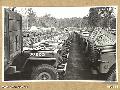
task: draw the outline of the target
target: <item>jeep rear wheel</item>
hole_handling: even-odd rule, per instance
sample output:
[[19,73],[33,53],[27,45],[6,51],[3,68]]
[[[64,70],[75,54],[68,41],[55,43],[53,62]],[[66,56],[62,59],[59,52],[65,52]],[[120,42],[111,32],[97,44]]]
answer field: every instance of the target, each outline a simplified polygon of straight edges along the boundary
[[31,79],[34,80],[56,80],[57,78],[57,74],[58,76],[57,71],[53,66],[45,64],[42,65],[38,66],[33,68],[33,71],[31,75]]

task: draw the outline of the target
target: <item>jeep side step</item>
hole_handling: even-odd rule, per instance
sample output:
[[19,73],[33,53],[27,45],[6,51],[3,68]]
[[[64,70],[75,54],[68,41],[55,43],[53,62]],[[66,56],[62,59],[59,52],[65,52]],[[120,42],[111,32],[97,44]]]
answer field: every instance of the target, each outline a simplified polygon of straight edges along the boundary
[[21,73],[21,71],[17,71],[16,68],[16,66],[9,66],[8,71],[7,69],[6,73],[9,74]]

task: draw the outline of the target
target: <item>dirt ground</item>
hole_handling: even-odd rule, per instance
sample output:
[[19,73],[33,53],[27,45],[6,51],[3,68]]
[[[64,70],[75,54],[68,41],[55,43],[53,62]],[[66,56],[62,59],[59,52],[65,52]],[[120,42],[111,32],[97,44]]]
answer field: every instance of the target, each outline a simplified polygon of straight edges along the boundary
[[85,56],[84,53],[84,48],[83,50],[84,45],[81,43],[79,42],[81,42],[81,38],[78,36],[80,35],[74,34],[73,39],[70,50],[68,63],[66,71],[66,74],[64,79],[67,80],[90,80],[97,79],[91,74],[90,65],[89,67],[89,62]]

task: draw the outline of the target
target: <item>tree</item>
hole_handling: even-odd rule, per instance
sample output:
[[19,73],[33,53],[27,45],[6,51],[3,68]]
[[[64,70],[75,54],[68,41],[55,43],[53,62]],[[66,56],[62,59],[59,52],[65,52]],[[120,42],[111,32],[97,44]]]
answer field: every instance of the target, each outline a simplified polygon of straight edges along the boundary
[[88,27],[89,27],[88,20],[89,19],[88,16],[84,16],[81,22],[81,28]]
[[32,26],[36,26],[36,22],[37,24],[36,20],[36,16],[35,12],[33,12],[32,8],[28,8],[28,9],[27,13],[28,12],[27,18],[28,16],[28,28],[30,28]]
[[110,25],[111,29],[116,29],[116,18],[112,18],[110,21]]
[[89,25],[92,27],[98,27],[109,28],[110,26],[110,20],[113,18],[115,18],[115,15],[112,13],[114,13],[114,9],[116,8],[113,7],[97,7],[93,8],[90,8],[89,12],[88,21]]
[[88,22],[91,27],[97,27],[98,25],[98,21],[99,23],[100,18],[98,14],[98,12],[96,8],[90,8],[89,13]]

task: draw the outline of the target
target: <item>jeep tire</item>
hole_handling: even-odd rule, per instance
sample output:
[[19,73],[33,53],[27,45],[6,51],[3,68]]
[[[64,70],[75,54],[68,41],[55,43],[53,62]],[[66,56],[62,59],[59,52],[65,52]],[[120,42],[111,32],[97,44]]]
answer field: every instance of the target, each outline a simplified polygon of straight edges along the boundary
[[108,73],[107,81],[116,81],[116,70],[113,70]]
[[31,75],[31,79],[34,80],[57,80],[58,77],[56,76],[58,76],[57,71],[53,66],[46,64],[42,64],[44,65],[38,65],[40,66],[33,67],[33,70]]

